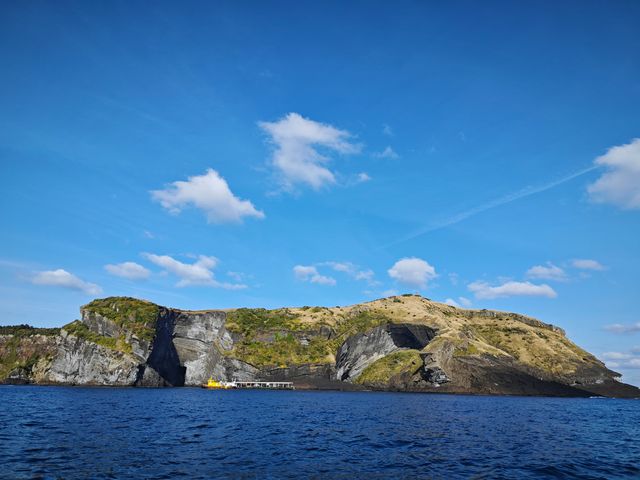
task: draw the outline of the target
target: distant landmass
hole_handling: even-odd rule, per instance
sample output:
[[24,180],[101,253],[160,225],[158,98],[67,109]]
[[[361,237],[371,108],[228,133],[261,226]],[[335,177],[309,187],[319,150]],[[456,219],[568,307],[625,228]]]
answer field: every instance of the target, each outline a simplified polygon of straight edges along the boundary
[[292,381],[297,388],[330,389],[368,389],[394,391],[522,395],[639,397],[640,389],[620,382],[620,374],[609,369],[598,359],[569,340],[562,329],[524,315],[486,310],[466,310],[431,301],[418,295],[401,295],[345,307],[301,307],[270,310],[247,308],[227,310],[187,311],[159,306],[147,301],[125,297],[98,299],[80,308],[81,318],[60,328],[39,329],[25,325],[0,327],[0,380],[4,383],[123,386],[198,386],[211,377],[220,381]]

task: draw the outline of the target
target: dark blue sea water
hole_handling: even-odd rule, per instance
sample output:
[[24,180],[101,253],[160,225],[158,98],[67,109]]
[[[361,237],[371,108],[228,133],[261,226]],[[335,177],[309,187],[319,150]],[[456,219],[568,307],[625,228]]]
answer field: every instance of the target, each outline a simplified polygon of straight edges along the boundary
[[349,479],[418,478],[579,478],[583,479],[640,478],[640,401],[628,400],[453,396],[449,395],[283,391],[211,391],[194,388],[168,389],[29,387],[0,386],[0,478],[56,478],[73,479],[96,478],[330,478]]

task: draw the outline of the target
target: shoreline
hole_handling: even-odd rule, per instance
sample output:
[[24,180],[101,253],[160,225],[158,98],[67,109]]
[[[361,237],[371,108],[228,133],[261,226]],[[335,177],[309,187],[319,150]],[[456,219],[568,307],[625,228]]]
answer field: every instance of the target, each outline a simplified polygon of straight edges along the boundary
[[[589,395],[575,395],[513,394],[480,393],[468,392],[423,391],[413,390],[392,390],[357,388],[352,389],[324,388],[307,388],[296,386],[295,389],[277,389],[251,388],[216,390],[216,392],[257,391],[282,392],[309,392],[362,393],[427,395],[473,397],[508,397],[562,399],[603,399],[626,400],[640,400],[640,397],[624,397]],[[87,384],[83,385],[54,383],[45,384],[27,383],[1,383],[0,387],[13,387],[72,388],[102,389],[153,390],[164,390],[189,389],[208,390],[198,386],[165,387],[153,386],[111,385],[97,385]]]

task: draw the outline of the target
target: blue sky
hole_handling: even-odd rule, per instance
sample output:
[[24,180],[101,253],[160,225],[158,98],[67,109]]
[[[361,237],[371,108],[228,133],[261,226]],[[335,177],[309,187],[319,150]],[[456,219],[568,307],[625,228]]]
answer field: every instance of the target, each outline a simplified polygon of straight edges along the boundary
[[571,339],[603,358],[630,381],[640,385],[640,318],[637,305],[640,264],[640,76],[640,5],[636,2],[564,2],[560,5],[535,2],[252,3],[228,2],[33,2],[5,4],[0,20],[0,222],[0,324],[60,325],[78,317],[78,306],[97,296],[130,295],[181,308],[351,304],[398,292],[418,292],[434,300],[525,313],[565,328]]

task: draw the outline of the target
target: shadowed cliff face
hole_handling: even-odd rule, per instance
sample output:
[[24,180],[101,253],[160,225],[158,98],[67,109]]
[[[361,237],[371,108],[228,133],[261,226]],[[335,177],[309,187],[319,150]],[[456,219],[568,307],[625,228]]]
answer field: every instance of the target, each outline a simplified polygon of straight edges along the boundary
[[431,328],[422,325],[400,324],[387,324],[373,329],[367,332],[351,336],[342,345],[338,351],[336,363],[336,379],[343,381],[351,381],[359,376],[369,365],[393,352],[402,349],[422,350],[435,335],[435,331]]
[[173,341],[175,328],[175,320],[176,316],[175,312],[165,309],[161,309],[157,322],[155,337],[151,348],[151,352],[144,364],[140,366],[140,374],[136,380],[136,384],[142,386],[181,386],[185,385],[186,368],[181,362],[178,352]]
[[619,376],[592,355],[570,342],[559,328],[522,315],[502,312],[463,310],[433,302],[418,296],[402,296],[346,307],[307,307],[272,310],[242,309],[230,312],[214,311],[189,312],[162,307],[136,299],[117,297],[97,300],[81,308],[82,321],[75,321],[59,330],[40,331],[23,327],[6,327],[0,334],[0,372],[5,381],[17,383],[25,382],[100,385],[160,386],[193,386],[203,384],[210,376],[220,380],[288,380],[307,388],[371,389],[430,392],[578,396],[597,395],[640,396],[640,390],[616,381]]
[[162,308],[156,328],[156,336],[148,359],[143,367],[144,372],[138,384],[145,386],[196,386],[205,383],[210,376],[220,380],[253,380],[257,371],[254,367],[224,355],[233,348],[233,339],[225,327],[226,314],[220,311],[200,313],[191,313]]

